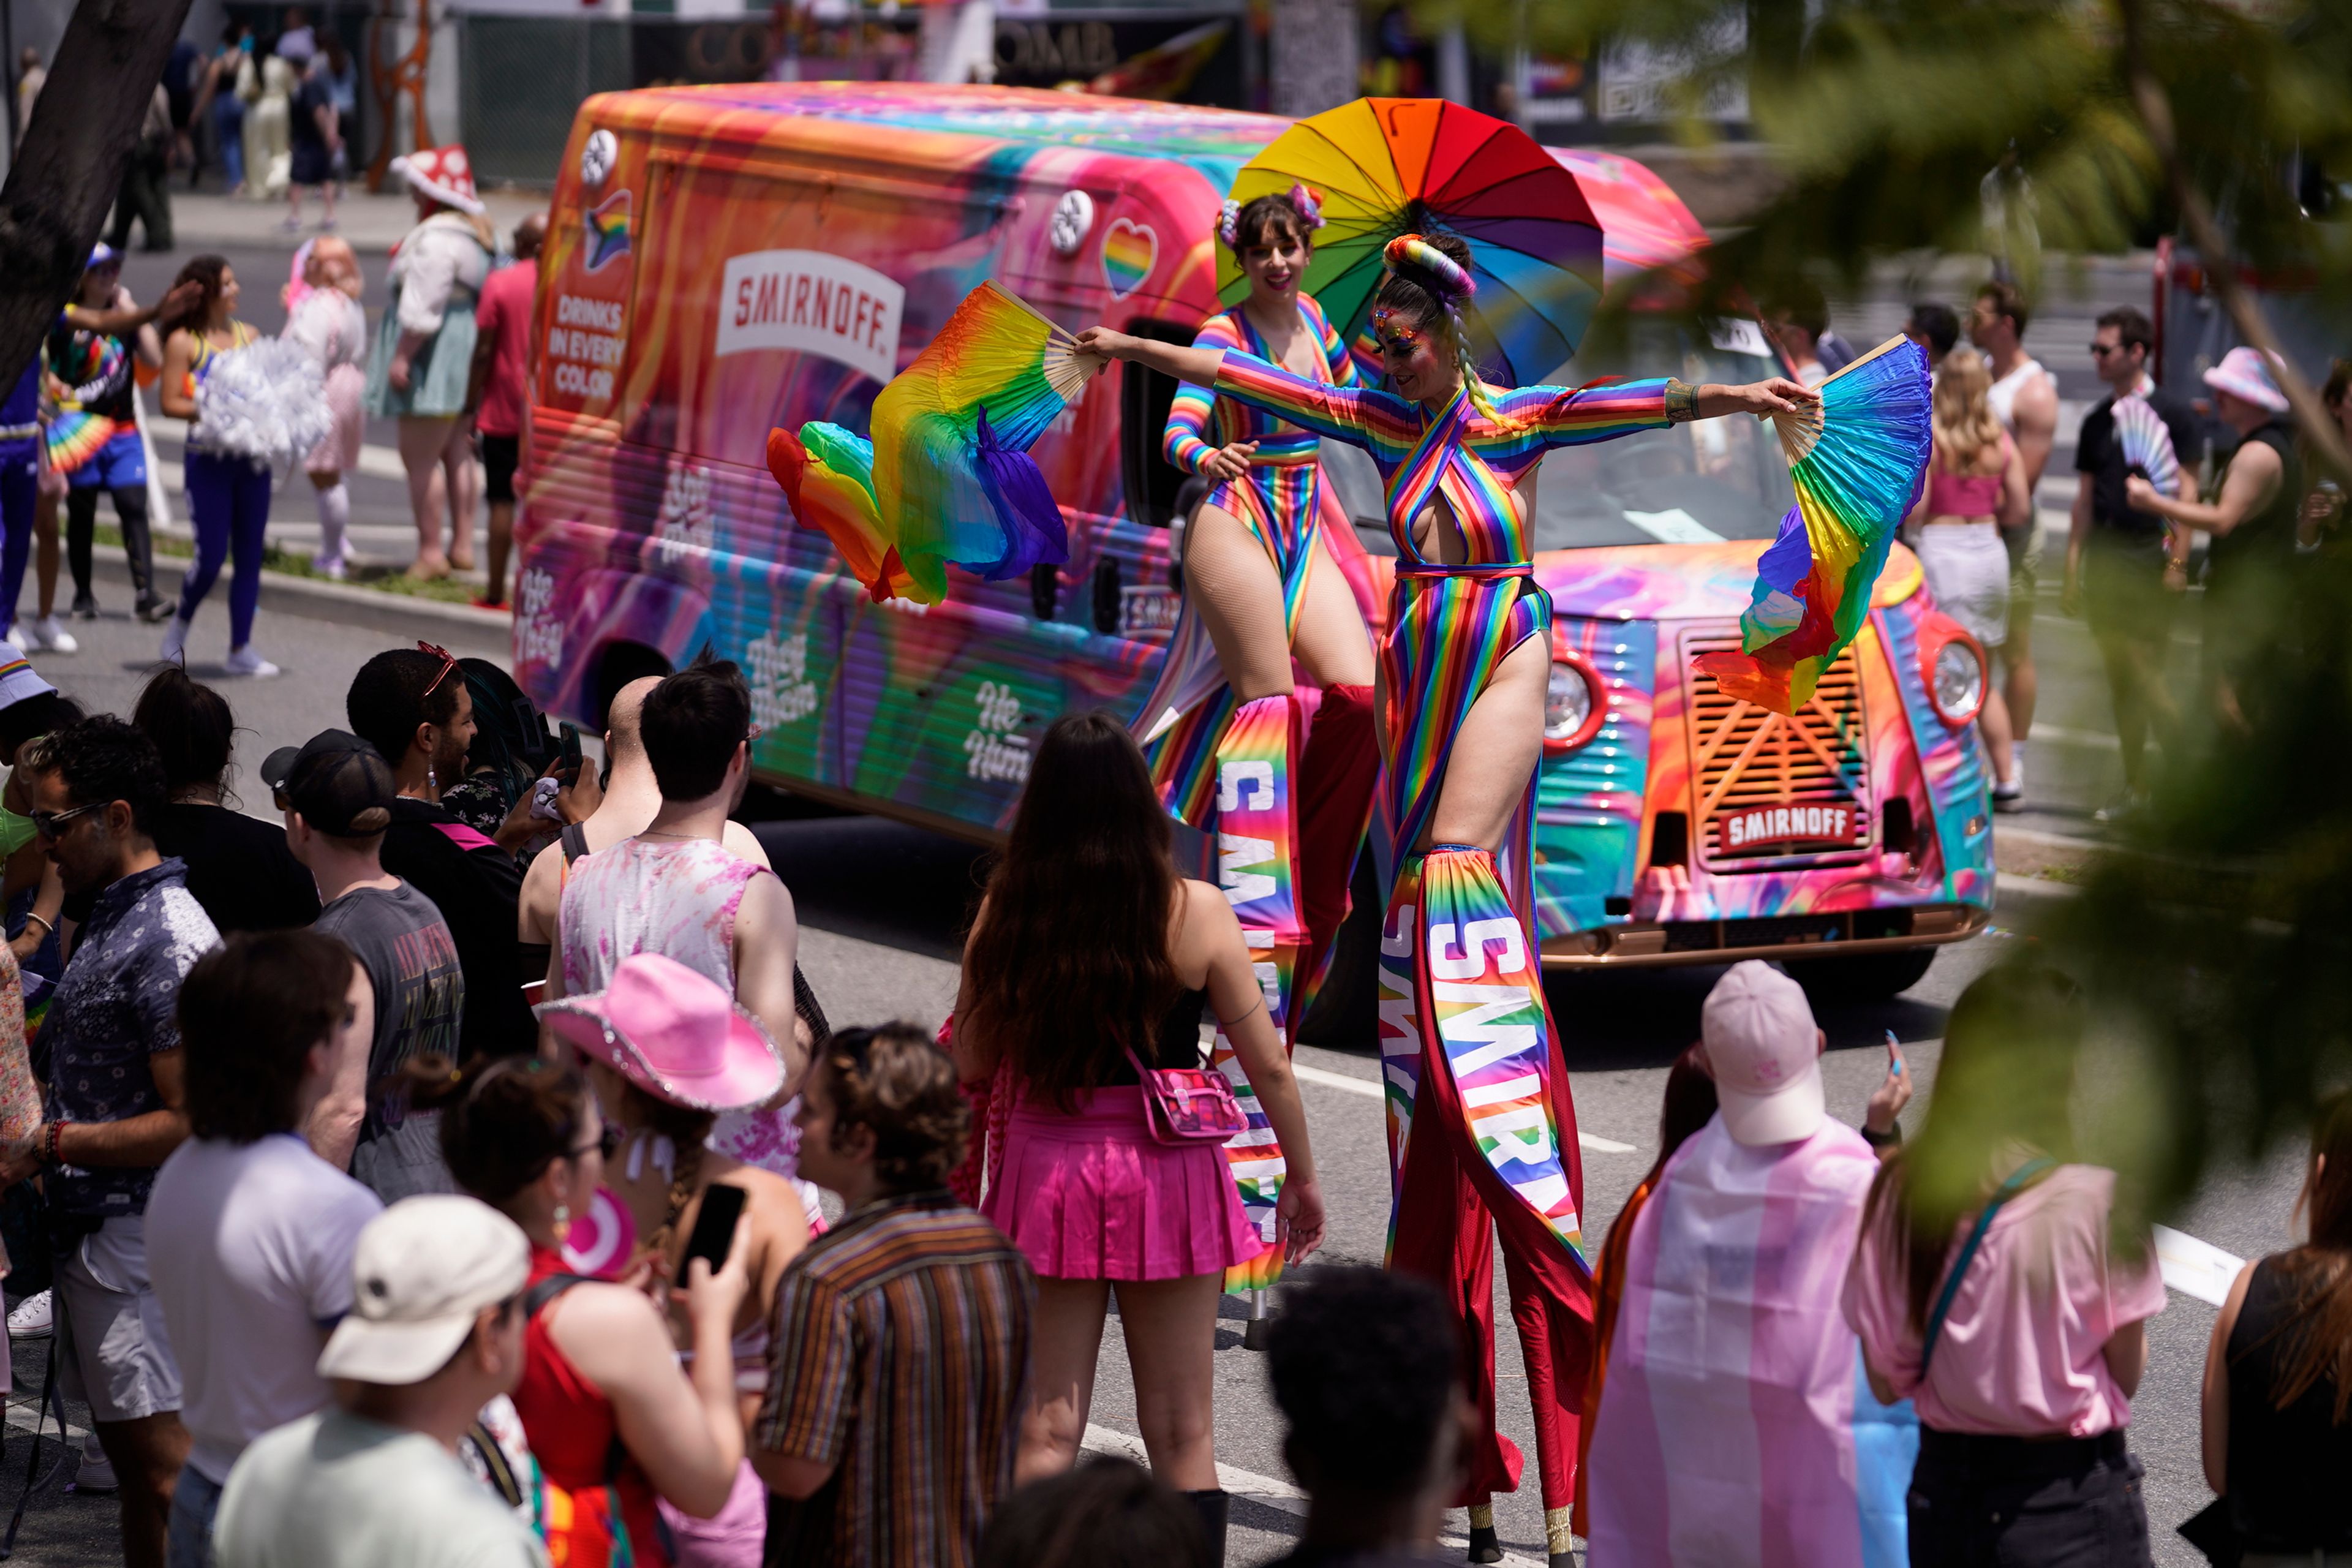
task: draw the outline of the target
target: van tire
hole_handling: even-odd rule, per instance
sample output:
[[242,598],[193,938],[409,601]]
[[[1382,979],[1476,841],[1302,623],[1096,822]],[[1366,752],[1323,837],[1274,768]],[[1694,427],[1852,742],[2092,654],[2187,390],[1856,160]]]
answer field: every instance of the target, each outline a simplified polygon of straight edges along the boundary
[[661,677],[673,673],[673,666],[664,654],[646,645],[626,641],[614,641],[598,649],[593,675],[586,685],[593,705],[590,716],[601,734],[607,728],[610,705],[620,690],[631,682],[649,676]]
[[1816,1001],[1874,1001],[1888,999],[1916,985],[1927,973],[1940,949],[1933,946],[1842,957],[1788,961],[1787,970]]

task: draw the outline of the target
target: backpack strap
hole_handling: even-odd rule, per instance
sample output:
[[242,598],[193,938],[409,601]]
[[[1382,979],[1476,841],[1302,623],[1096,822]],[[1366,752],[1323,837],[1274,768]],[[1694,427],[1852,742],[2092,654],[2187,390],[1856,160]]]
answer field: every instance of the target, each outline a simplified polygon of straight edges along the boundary
[[2039,1155],[2020,1166],[1988,1199],[1959,1254],[1956,1257],[1935,1303],[1923,1340],[1920,1377],[1923,1382],[1961,1280],[1981,1244],[1997,1212],[2030,1183],[2054,1167],[2054,1161]]
[[559,832],[559,843],[562,851],[564,863],[567,868],[590,852],[590,847],[583,823],[566,823]]
[[453,822],[437,822],[431,825],[457,847],[469,853],[487,848],[496,849],[496,842],[464,823]]

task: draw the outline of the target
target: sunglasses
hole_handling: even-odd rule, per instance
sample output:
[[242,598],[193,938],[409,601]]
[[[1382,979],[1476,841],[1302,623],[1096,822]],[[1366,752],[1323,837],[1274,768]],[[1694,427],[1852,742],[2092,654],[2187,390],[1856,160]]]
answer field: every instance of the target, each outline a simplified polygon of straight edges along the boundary
[[625,1140],[625,1134],[616,1124],[605,1123],[596,1140],[568,1151],[567,1157],[577,1162],[593,1151],[608,1163],[615,1157]]
[[439,671],[425,689],[420,700],[429,699],[444,681],[459,669],[458,660],[444,647],[420,639],[416,646],[418,651],[427,654],[443,661]]
[[2112,354],[2124,353],[2128,345],[2119,344],[2103,344],[2095,342],[2088,345],[2088,352],[2095,358],[2103,358]]
[[59,813],[35,811],[29,814],[37,834],[45,840],[54,841],[60,837],[64,826],[87,814],[101,810],[110,803],[100,802],[82,805]]

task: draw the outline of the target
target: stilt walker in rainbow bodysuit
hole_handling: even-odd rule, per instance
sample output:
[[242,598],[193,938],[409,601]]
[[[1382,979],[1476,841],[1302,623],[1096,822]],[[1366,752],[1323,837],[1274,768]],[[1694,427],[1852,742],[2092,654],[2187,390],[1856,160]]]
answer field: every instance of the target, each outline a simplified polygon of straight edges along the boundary
[[[1368,823],[1378,763],[1372,710],[1374,660],[1361,610],[1321,530],[1348,525],[1320,471],[1317,435],[1188,381],[1172,399],[1163,447],[1171,464],[1215,483],[1186,529],[1184,608],[1157,684],[1134,722],[1171,813],[1215,837],[1220,879],[1253,945],[1273,1023],[1287,1046],[1311,999],[1347,910],[1349,882]],[[1249,299],[1203,323],[1194,346],[1249,353],[1342,388],[1358,384],[1357,366],[1313,299],[1300,289],[1321,217],[1314,193],[1299,187],[1223,208],[1218,236],[1250,283]],[[1247,1210],[1268,1238],[1283,1164],[1244,1078],[1221,1036],[1214,1055],[1252,1118],[1253,1131],[1228,1152]],[[1270,1247],[1259,1263],[1230,1271],[1229,1289],[1261,1289],[1272,1281],[1281,1250]],[[1321,689],[1310,728],[1294,680],[1293,658]]]
[[1547,450],[1733,412],[1780,412],[1814,395],[1783,378],[1737,388],[1654,380],[1579,387],[1486,388],[1476,375],[1462,319],[1474,288],[1463,240],[1405,235],[1391,242],[1371,321],[1393,392],[1324,385],[1236,351],[1157,345],[1099,328],[1080,336],[1081,348],[1145,364],[1367,450],[1381,468],[1399,561],[1379,670],[1384,785],[1379,822],[1395,854],[1381,956],[1380,1005],[1393,1178],[1389,1264],[1437,1282],[1457,1310],[1485,1436],[1469,1458],[1474,1561],[1498,1561],[1490,1512],[1493,1494],[1517,1488],[1521,1458],[1494,1424],[1492,1223],[1498,1230],[1534,1414],[1551,1563],[1568,1564],[1576,1429],[1591,1354],[1590,1269],[1580,1248],[1581,1178],[1572,1096],[1544,994],[1528,879],[1534,786],[1549,661],[1549,601],[1531,574],[1528,499],[1517,492]]

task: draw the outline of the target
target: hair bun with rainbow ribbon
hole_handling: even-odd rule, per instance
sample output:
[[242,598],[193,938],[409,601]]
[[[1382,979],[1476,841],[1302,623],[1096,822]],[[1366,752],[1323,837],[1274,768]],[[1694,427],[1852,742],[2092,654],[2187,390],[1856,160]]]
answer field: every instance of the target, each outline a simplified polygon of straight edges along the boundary
[[1450,307],[1475,296],[1475,283],[1472,276],[1455,261],[1419,234],[1404,234],[1391,240],[1384,248],[1383,258],[1387,268],[1425,287]]

